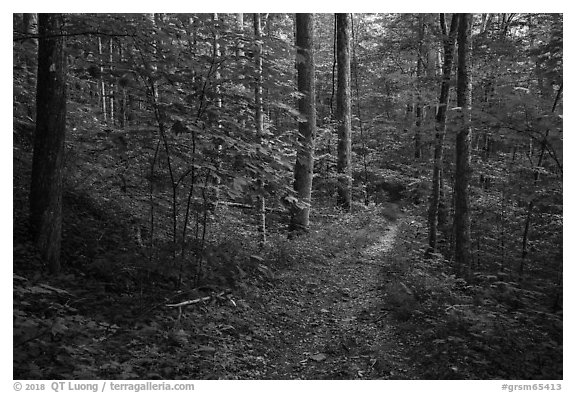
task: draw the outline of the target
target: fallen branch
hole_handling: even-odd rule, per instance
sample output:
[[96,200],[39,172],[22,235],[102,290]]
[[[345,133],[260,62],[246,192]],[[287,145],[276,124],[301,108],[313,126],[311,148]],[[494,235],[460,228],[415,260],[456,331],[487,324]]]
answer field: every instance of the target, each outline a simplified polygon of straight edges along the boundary
[[205,297],[192,300],[185,301],[177,304],[169,304],[165,306],[167,307],[180,307],[195,304],[206,301],[210,300],[212,297],[213,296],[209,296]]
[[204,297],[191,300],[189,300],[175,304],[169,304],[165,306],[167,307],[181,307],[195,304],[207,301],[213,298],[222,298],[226,291],[223,291],[215,295],[209,296]]
[[[248,209],[252,210],[256,209],[256,207],[252,205],[233,202],[229,202],[221,201],[220,204],[235,208],[244,209]],[[285,209],[281,209],[275,208],[266,207],[266,211],[268,212],[279,213],[285,213],[286,211]]]

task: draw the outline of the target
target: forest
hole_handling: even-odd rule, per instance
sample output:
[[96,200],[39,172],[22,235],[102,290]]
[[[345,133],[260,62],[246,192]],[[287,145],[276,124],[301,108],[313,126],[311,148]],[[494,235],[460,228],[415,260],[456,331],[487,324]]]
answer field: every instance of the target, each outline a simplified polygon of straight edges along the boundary
[[274,13],[13,14],[13,379],[310,380],[496,380],[563,380],[563,15],[550,13],[278,14]]

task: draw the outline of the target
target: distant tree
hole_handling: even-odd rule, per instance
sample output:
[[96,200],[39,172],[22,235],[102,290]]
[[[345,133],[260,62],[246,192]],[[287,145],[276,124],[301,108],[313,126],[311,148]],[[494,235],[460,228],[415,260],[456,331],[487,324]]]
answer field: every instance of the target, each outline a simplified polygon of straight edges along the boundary
[[[255,59],[255,69],[256,73],[255,84],[255,118],[256,132],[259,142],[262,143],[264,136],[264,121],[263,98],[263,93],[262,89],[263,77],[262,46],[262,35],[261,18],[259,13],[253,13],[254,33],[256,47],[254,59]],[[261,244],[266,243],[266,219],[265,198],[263,194],[263,180],[259,178],[257,182],[259,191],[258,200],[258,212],[259,222],[258,229],[260,233],[260,240]]]
[[[242,13],[237,13],[236,16],[237,18],[236,22],[238,31],[240,35],[243,35],[244,29],[244,14]],[[237,58],[241,58],[245,56],[243,47],[243,43],[240,39],[237,44],[236,51],[236,56]]]
[[352,194],[351,155],[351,102],[350,81],[351,77],[350,54],[350,31],[349,22],[350,18],[349,14],[336,14],[337,26],[336,25],[337,34],[337,63],[338,67],[337,78],[336,111],[336,116],[338,135],[338,152],[337,169],[339,180],[337,203],[340,206],[346,211],[350,211]]
[[417,52],[416,83],[417,95],[416,99],[415,112],[416,118],[415,123],[414,146],[414,158],[419,159],[422,155],[422,131],[424,112],[422,93],[423,90],[422,81],[424,75],[425,67],[424,60],[426,56],[425,41],[426,26],[425,21],[425,14],[418,14],[418,48]]
[[255,119],[257,136],[262,137],[264,133],[264,125],[263,94],[262,87],[263,79],[262,72],[263,74],[262,51],[262,31],[260,13],[254,13],[253,18],[254,23],[255,49],[255,68],[256,74],[254,92],[255,90]]
[[291,231],[307,231],[309,226],[309,219],[313,173],[314,149],[314,141],[316,130],[315,80],[315,71],[313,47],[314,41],[314,19],[313,14],[299,12],[296,16],[296,45],[297,49],[296,62],[298,77],[298,91],[301,95],[298,101],[298,109],[300,113],[297,157],[294,169],[294,188],[299,199],[298,203],[293,204],[290,227]]
[[462,121],[456,136],[456,162],[455,185],[455,215],[454,219],[455,241],[455,255],[457,271],[465,277],[468,273],[471,260],[470,255],[470,221],[469,186],[471,175],[470,157],[472,93],[471,84],[471,66],[470,62],[471,52],[471,36],[472,14],[464,13],[459,15],[458,38],[458,67],[457,90],[457,104],[461,111]]
[[98,55],[100,63],[99,82],[100,89],[99,91],[101,103],[101,108],[104,122],[107,122],[107,103],[106,96],[107,92],[106,85],[104,78],[103,54],[103,49],[101,37],[98,37]]
[[38,21],[39,27],[38,74],[36,105],[36,129],[34,139],[33,159],[30,192],[30,230],[51,273],[58,273],[61,268],[60,256],[62,232],[62,199],[63,165],[66,116],[66,80],[67,76],[64,43],[62,14],[39,14]]

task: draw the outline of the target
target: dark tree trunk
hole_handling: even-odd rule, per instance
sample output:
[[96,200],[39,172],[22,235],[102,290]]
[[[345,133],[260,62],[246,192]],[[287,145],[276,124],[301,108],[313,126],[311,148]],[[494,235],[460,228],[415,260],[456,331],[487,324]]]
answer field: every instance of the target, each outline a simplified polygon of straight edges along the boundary
[[337,14],[337,62],[338,66],[337,77],[336,112],[336,116],[338,135],[338,151],[337,170],[339,178],[339,184],[337,198],[337,204],[346,211],[350,211],[352,195],[351,154],[351,105],[350,82],[351,69],[350,66],[350,39],[349,14]]
[[63,163],[66,117],[66,66],[64,52],[64,39],[62,35],[63,18],[62,14],[39,14],[39,31],[38,74],[36,105],[36,124],[30,193],[30,228],[33,236],[50,271],[55,274],[61,270],[60,255],[62,231],[62,199]]
[[315,82],[315,70],[313,52],[313,13],[296,14],[296,38],[297,54],[296,58],[298,77],[298,90],[302,95],[298,101],[298,108],[303,118],[299,122],[298,151],[294,171],[294,187],[300,202],[293,205],[290,227],[291,231],[307,231],[309,226],[309,215],[310,211],[313,168],[314,139],[316,131]]
[[436,125],[433,174],[432,185],[432,192],[430,206],[428,214],[429,238],[429,252],[436,252],[437,242],[438,213],[440,204],[441,188],[441,175],[443,156],[443,146],[446,130],[446,123],[447,107],[449,99],[450,83],[455,45],[458,26],[458,15],[453,15],[452,17],[449,34],[447,31],[444,14],[440,14],[440,25],[443,33],[444,47],[444,58],[442,83],[436,120]]
[[458,69],[457,92],[457,105],[461,108],[462,120],[456,139],[456,163],[455,186],[455,215],[454,219],[455,235],[455,255],[457,272],[464,277],[468,276],[471,259],[470,254],[470,222],[469,199],[469,184],[471,176],[470,156],[471,120],[471,69],[470,65],[471,43],[470,37],[472,21],[472,14],[465,13],[459,15],[458,40]]

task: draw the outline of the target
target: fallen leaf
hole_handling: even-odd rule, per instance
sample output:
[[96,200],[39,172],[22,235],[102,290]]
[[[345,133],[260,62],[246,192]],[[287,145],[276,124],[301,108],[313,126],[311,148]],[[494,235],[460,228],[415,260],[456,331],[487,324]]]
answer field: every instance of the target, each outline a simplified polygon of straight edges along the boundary
[[310,356],[310,359],[315,361],[318,362],[326,360],[327,356],[326,355],[322,353],[318,353]]

